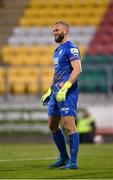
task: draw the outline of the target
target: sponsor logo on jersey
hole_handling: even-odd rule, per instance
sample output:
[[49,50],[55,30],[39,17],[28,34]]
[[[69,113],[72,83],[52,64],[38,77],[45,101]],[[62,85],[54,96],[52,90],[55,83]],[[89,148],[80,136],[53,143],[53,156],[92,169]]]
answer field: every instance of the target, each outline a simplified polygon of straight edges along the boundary
[[79,50],[76,48],[71,48],[70,50],[73,55],[79,55]]
[[54,66],[58,66],[59,62],[58,63],[59,59],[58,58],[54,58]]

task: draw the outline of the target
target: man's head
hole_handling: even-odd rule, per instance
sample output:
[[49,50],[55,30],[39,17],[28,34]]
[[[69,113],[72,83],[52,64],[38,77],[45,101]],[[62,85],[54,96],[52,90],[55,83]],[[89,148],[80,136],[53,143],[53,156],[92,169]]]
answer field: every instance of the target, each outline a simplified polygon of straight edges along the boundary
[[57,21],[53,29],[53,33],[55,37],[55,42],[60,43],[61,43],[67,39],[69,31],[69,26],[66,22],[60,21],[58,23]]

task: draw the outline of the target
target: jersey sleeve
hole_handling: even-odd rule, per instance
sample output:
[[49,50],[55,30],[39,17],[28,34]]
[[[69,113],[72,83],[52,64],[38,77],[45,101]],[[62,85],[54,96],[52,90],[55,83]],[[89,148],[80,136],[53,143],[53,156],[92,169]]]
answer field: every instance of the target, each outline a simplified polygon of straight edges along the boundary
[[70,61],[79,60],[80,58],[80,52],[78,48],[79,47],[68,47],[67,52],[68,58],[69,56]]

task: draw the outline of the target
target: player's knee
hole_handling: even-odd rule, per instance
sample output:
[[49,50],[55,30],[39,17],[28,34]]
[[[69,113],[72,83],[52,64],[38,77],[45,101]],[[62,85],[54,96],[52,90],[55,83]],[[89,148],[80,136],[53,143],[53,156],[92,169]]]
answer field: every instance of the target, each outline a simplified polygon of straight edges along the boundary
[[72,133],[76,132],[76,128],[73,126],[72,126],[65,124],[65,126],[64,126],[66,131],[67,131],[68,134],[72,134]]
[[72,133],[71,132],[71,128],[66,126],[65,128],[68,134]]
[[49,128],[51,132],[56,132],[58,129],[58,127],[54,126],[51,124],[49,124]]
[[54,132],[54,127],[51,125],[49,125],[49,128],[51,132]]
[[75,122],[74,118],[72,118],[68,119],[70,118],[65,119],[67,118],[63,119],[63,123],[66,130],[68,134],[71,134],[77,131],[76,130]]

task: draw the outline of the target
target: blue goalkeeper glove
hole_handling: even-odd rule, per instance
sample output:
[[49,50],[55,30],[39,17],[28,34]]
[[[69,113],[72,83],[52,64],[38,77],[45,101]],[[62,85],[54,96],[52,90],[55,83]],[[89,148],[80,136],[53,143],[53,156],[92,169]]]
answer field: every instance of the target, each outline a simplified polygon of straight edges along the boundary
[[68,81],[63,85],[63,86],[58,92],[56,98],[57,101],[60,102],[65,101],[66,97],[66,94],[68,90],[72,85],[72,83]]
[[46,94],[43,95],[41,99],[42,103],[44,106],[48,105],[52,91],[52,90],[53,89],[49,88]]

